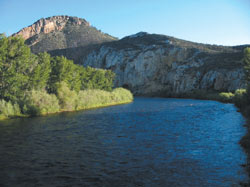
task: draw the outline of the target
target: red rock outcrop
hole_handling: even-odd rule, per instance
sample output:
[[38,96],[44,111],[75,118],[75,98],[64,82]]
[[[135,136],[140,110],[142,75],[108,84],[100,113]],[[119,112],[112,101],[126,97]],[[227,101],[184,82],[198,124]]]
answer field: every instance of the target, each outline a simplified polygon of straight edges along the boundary
[[25,40],[37,34],[44,33],[46,34],[55,31],[59,31],[63,29],[68,22],[69,22],[74,25],[82,25],[90,26],[90,23],[83,19],[75,17],[65,16],[52,16],[54,17],[44,18],[46,19],[43,18],[39,20],[33,24],[29,26],[24,28],[17,33],[16,33],[12,36],[21,35]]

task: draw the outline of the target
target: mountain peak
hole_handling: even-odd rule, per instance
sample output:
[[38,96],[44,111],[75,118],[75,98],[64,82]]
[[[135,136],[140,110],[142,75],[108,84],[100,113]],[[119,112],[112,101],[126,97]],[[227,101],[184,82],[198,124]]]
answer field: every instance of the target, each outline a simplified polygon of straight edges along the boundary
[[31,38],[33,36],[42,33],[46,34],[55,31],[60,31],[64,28],[67,23],[69,23],[72,25],[81,25],[90,26],[90,23],[86,21],[87,20],[80,18],[63,15],[61,16],[54,16],[46,18],[42,18],[37,21],[31,25],[27,27],[24,28],[18,32],[14,34],[13,35],[13,36],[20,35],[25,39]]
[[22,29],[18,33],[11,35],[14,36],[20,35],[25,39],[25,43],[30,47],[32,52],[36,53],[59,49],[71,48],[76,47],[88,46],[117,40],[116,38],[104,33],[92,26],[85,19],[81,18],[62,15],[63,16],[56,16],[45,18],[40,19],[31,25]]

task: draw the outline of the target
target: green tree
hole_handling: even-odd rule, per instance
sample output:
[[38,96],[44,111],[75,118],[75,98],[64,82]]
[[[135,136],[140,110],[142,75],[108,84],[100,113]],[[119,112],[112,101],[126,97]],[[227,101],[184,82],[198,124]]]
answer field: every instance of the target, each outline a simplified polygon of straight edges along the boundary
[[60,82],[64,82],[68,85],[71,90],[74,90],[78,92],[80,89],[81,84],[80,80],[80,76],[78,68],[78,66],[74,64],[72,60],[68,60],[68,59],[62,56],[60,57],[53,57],[51,63],[52,71],[50,75],[50,79],[48,87],[50,92],[52,93],[56,93],[57,86],[55,85]]
[[37,90],[41,90],[45,88],[49,79],[51,70],[50,60],[51,58],[49,54],[47,53],[40,53],[34,58],[36,59],[34,63],[32,64],[33,68],[30,76],[29,83],[30,90],[33,89]]
[[105,70],[105,81],[103,89],[107,91],[112,91],[114,85],[113,81],[114,82],[115,77],[115,73],[110,70]]
[[11,37],[7,38],[6,36],[2,35],[0,37],[0,98],[8,101],[10,100],[16,102],[23,94],[23,90],[27,89],[28,86],[29,76],[34,58],[34,55],[30,52],[30,48],[24,44],[24,39],[17,37]]
[[99,89],[109,91],[111,91],[113,87],[113,82],[115,75],[111,70],[95,69],[96,68],[86,67],[88,68],[81,67],[80,70],[81,88],[81,90],[90,89]]

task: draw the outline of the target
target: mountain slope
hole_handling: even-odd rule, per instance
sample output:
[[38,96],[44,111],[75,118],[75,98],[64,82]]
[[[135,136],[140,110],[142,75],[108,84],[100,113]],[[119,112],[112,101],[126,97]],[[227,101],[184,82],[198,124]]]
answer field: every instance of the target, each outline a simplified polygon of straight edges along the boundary
[[129,88],[134,94],[141,95],[151,95],[155,96],[159,95],[174,96],[185,94],[195,90],[228,91],[234,91],[245,86],[243,66],[243,49],[247,46],[234,46],[230,47],[197,43],[183,40],[163,35],[153,34],[142,32],[129,36],[125,37],[120,40],[100,32],[96,29],[90,26],[86,20],[74,17],[64,16],[56,16],[50,18],[42,19],[30,26],[21,30],[18,34],[26,38],[26,43],[31,46],[33,52],[47,51],[52,55],[62,55],[74,60],[75,63],[99,68],[112,69],[116,74],[115,85]]
[[117,41],[106,43],[99,45],[92,46],[92,49],[83,47],[52,51],[50,53],[58,55],[63,54],[81,64],[85,66],[90,66],[99,68],[112,69],[116,74],[116,86],[123,86],[129,88],[135,95],[150,95],[157,96],[161,95],[170,96],[176,96],[188,93],[197,90],[226,91],[234,91],[237,89],[245,87],[243,65],[242,59],[244,46],[227,47],[223,46],[201,44],[178,39],[171,37],[162,35],[143,33],[138,33],[135,35],[129,36]]
[[55,16],[47,18],[43,18],[39,20],[33,24],[17,32],[14,36],[19,35],[23,37],[26,41],[26,44],[30,46],[31,50],[35,53],[53,50],[57,49],[61,49],[98,44],[105,42],[113,41],[117,40],[117,39],[107,34],[105,34],[93,27],[84,19],[79,18],[75,17],[65,16]]

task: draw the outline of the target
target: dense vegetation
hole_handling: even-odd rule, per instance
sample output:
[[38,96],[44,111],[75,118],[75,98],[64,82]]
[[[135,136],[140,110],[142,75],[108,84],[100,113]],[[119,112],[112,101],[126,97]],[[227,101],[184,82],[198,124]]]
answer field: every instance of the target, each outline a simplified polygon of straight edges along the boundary
[[61,111],[70,111],[114,104],[128,102],[132,100],[132,96],[130,92],[122,88],[116,89],[112,91],[113,86],[113,82],[115,75],[112,71],[80,66],[73,63],[73,61],[69,60],[62,56],[60,57],[52,57],[46,53],[32,54],[29,47],[24,44],[24,40],[19,37],[7,37],[3,35],[0,35],[0,118],[7,118],[12,116],[33,115],[39,115],[58,112]]

